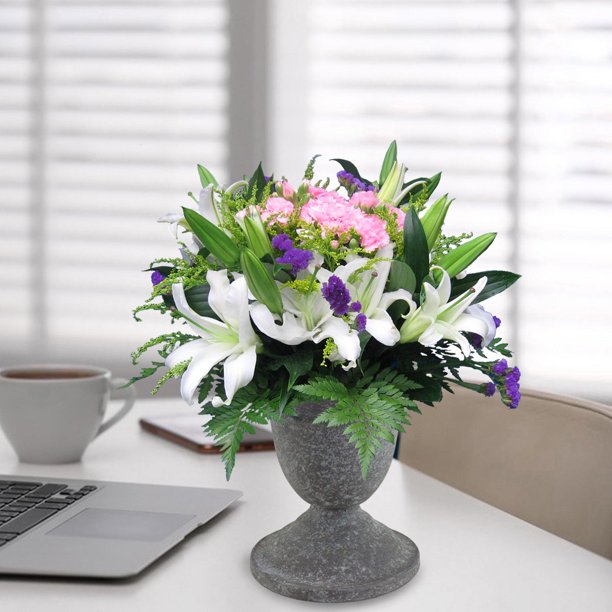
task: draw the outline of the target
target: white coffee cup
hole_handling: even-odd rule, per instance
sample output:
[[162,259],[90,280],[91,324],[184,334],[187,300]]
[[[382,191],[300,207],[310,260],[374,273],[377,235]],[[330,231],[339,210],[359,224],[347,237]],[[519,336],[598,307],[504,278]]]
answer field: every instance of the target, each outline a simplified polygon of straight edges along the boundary
[[[91,441],[115,424],[129,412],[135,401],[135,393],[132,387],[123,388],[127,380],[112,377],[108,370],[91,366],[67,365],[27,365],[8,367],[0,370],[0,425],[21,461],[27,463],[51,464],[78,462]],[[125,397],[125,402],[118,412],[103,423],[108,400],[115,397]]]

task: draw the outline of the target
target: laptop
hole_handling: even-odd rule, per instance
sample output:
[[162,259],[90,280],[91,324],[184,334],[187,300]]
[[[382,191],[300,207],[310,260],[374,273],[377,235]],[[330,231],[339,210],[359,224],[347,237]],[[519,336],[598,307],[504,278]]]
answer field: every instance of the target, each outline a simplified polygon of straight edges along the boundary
[[102,578],[126,578],[135,576],[192,532],[226,508],[242,495],[240,491],[221,489],[168,486],[67,479],[57,479],[0,475],[0,574],[10,574]]

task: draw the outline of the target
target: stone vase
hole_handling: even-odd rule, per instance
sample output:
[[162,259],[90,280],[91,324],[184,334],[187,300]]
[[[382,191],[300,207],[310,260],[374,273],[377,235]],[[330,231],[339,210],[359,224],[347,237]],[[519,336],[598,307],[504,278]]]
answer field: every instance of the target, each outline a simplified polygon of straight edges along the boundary
[[286,416],[279,422],[271,423],[278,459],[285,476],[294,489],[311,507],[293,522],[259,541],[251,552],[251,570],[255,578],[268,589],[292,598],[322,602],[344,602],[372,598],[397,589],[412,579],[419,569],[419,550],[410,539],[375,520],[358,506],[372,495],[384,479],[393,457],[394,445],[386,442],[379,449],[366,479],[362,479],[356,448],[342,435],[342,428],[313,423],[314,419],[329,406],[329,402],[305,403],[297,407],[295,416]]

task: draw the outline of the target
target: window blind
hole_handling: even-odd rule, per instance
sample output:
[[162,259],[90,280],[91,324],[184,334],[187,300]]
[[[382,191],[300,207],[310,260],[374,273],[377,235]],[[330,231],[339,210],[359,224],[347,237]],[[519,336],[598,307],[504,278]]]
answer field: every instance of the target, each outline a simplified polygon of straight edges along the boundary
[[132,321],[129,311],[147,296],[149,278],[141,272],[155,256],[176,254],[166,226],[156,224],[154,219],[189,202],[185,192],[199,189],[195,162],[205,162],[223,181],[227,167],[228,96],[227,87],[227,7],[224,0],[130,0],[114,1],[72,0],[4,1],[0,4],[0,212],[2,216],[0,263],[11,282],[3,282],[0,316],[4,357],[20,351],[30,359],[93,358],[127,362],[129,350],[160,330],[160,320],[151,315],[139,326]]
[[416,177],[444,170],[439,193],[449,192],[457,200],[448,219],[451,232],[498,230],[498,239],[478,263],[479,269],[516,269],[524,277],[512,291],[487,303],[503,319],[503,336],[512,342],[527,385],[611,399],[612,385],[607,364],[612,336],[607,314],[612,308],[612,290],[606,281],[612,261],[609,233],[612,228],[612,123],[612,5],[608,2],[513,0],[313,0],[309,13],[308,40],[309,95],[306,148],[328,157],[350,157],[366,175],[374,176],[389,140],[397,138],[401,156]]

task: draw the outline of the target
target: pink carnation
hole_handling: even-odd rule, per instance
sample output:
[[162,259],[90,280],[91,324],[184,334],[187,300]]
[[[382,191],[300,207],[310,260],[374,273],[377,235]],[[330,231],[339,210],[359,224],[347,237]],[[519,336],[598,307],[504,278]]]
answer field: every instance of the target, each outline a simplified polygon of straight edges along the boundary
[[325,189],[311,185],[310,185],[308,189],[308,192],[311,196],[316,197],[320,196],[326,193],[327,193]]
[[388,208],[396,215],[397,221],[399,228],[403,228],[405,218],[406,214],[399,208],[389,205]]
[[375,251],[387,245],[390,241],[389,236],[386,230],[386,222],[378,216],[372,214],[368,215],[362,213],[362,217],[356,225],[355,229],[359,235],[362,248],[369,252]]
[[261,213],[261,217],[264,222],[285,224],[288,223],[290,215],[294,212],[294,204],[283,198],[276,196],[272,196],[266,202],[265,207]]
[[351,204],[356,207],[367,208],[371,208],[379,205],[380,203],[374,191],[359,191],[354,193],[350,200]]
[[300,218],[309,223],[317,223],[323,228],[338,233],[344,233],[354,228],[360,217],[363,213],[349,204],[345,199],[332,192],[327,192],[326,194],[310,200],[304,205],[301,211]]

